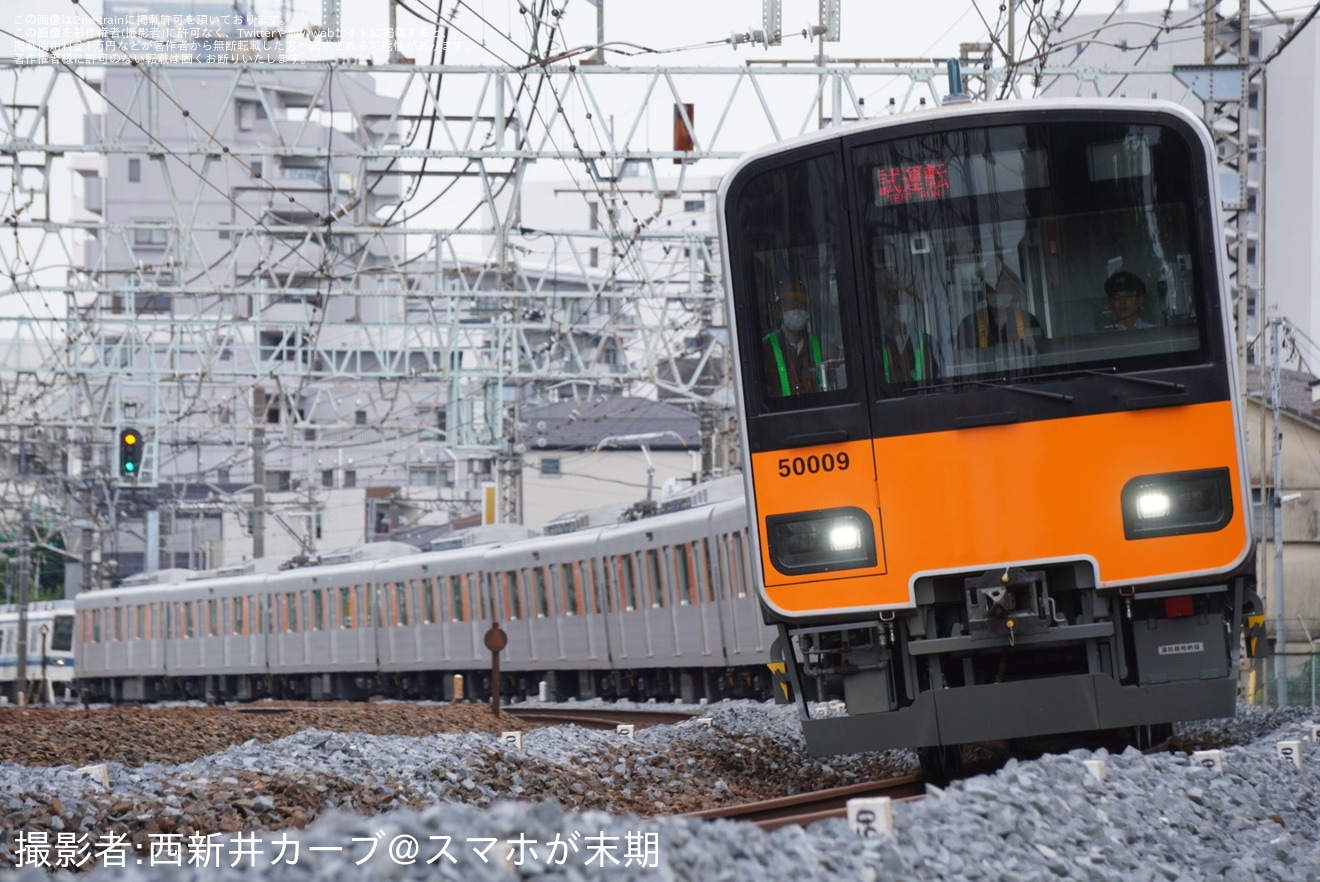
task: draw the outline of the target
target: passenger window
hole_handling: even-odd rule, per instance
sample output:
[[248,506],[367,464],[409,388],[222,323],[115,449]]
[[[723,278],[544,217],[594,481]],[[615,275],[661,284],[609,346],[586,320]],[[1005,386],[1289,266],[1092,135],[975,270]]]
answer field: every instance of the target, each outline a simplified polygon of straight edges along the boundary
[[344,629],[352,628],[354,624],[353,608],[352,589],[348,587],[342,587],[339,589],[340,595],[340,627]]
[[534,601],[536,608],[536,614],[541,617],[548,617],[551,613],[550,594],[547,582],[547,575],[545,567],[534,567],[529,571],[532,579],[532,590],[534,594]]
[[374,622],[372,597],[373,589],[371,585],[361,585],[356,588],[357,596],[357,609],[358,615],[357,620],[360,626],[366,628],[372,628]]
[[581,611],[579,589],[577,582],[577,564],[563,564],[560,569],[560,579],[563,590],[564,604],[564,611],[567,616],[578,615]]
[[688,605],[696,601],[693,591],[693,586],[691,562],[691,546],[687,542],[673,547],[673,563],[678,600],[680,605]]
[[747,596],[747,575],[745,541],[745,534],[740,532],[727,535],[730,559],[730,566],[729,571],[732,584],[729,586],[730,596],[741,598]]
[[630,611],[636,610],[639,606],[638,591],[634,560],[631,554],[617,556],[615,560],[618,568],[620,583],[620,596],[623,610]]
[[524,617],[520,575],[517,570],[504,572],[503,576],[505,592],[505,602],[508,618],[512,620],[520,619]]
[[408,606],[408,596],[407,585],[403,582],[397,582],[395,585],[395,602],[396,608],[395,623],[400,626],[408,626],[411,622]]
[[666,606],[667,585],[663,577],[660,552],[658,549],[648,549],[646,553],[648,574],[652,593],[652,607],[662,607]]
[[467,621],[467,608],[463,581],[463,577],[459,575],[453,575],[449,577],[450,611],[450,621]]
[[480,610],[480,621],[489,621],[493,618],[491,606],[495,589],[495,575],[484,578],[481,574],[471,574],[467,577],[473,591],[477,592]]
[[424,624],[435,624],[437,620],[436,581],[430,578],[424,578],[420,584],[423,600],[423,610]]

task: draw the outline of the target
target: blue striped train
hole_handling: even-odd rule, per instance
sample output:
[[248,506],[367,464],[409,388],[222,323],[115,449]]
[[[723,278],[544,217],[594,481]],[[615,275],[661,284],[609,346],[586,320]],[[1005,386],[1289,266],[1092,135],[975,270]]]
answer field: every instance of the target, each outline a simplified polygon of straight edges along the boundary
[[[34,601],[28,605],[25,674],[27,697],[35,701],[49,701],[62,697],[71,688],[74,678],[74,601]],[[17,604],[0,605],[0,698],[7,702],[17,702],[17,686],[20,616]]]

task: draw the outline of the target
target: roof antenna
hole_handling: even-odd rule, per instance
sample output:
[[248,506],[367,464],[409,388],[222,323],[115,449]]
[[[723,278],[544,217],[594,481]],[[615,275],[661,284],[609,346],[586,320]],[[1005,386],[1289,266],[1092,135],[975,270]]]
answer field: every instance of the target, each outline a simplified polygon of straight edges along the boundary
[[960,62],[956,59],[948,59],[947,64],[949,92],[942,100],[942,104],[947,105],[951,104],[970,103],[972,99],[970,94],[963,90],[962,80],[960,70]]

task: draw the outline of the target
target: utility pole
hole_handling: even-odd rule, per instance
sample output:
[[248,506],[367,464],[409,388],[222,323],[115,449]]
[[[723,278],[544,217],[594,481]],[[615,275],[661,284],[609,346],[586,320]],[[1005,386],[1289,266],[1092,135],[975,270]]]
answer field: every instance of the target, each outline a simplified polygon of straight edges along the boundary
[[497,459],[497,474],[498,518],[500,523],[523,524],[523,455],[525,448],[521,422],[520,387],[515,386],[515,399],[509,410],[511,416],[505,417],[505,432]]
[[[1199,76],[1195,69],[1180,77],[1204,103],[1203,117],[1213,133],[1224,165],[1236,173],[1237,193],[1230,187],[1225,190],[1223,208],[1234,213],[1230,224],[1235,234],[1233,263],[1236,335],[1239,377],[1245,382],[1247,368],[1248,302],[1251,263],[1249,256],[1250,214],[1247,209],[1250,185],[1250,133],[1249,78],[1251,22],[1249,0],[1239,0],[1235,19],[1220,19],[1219,4],[1205,3],[1203,24],[1204,64]],[[1265,315],[1257,303],[1258,320]]]
[[16,702],[19,707],[26,706],[27,682],[28,630],[28,616],[30,565],[28,542],[30,527],[28,515],[25,509],[21,522],[19,542],[18,589],[18,615],[16,653],[15,694]]
[[701,454],[700,480],[709,480],[713,474],[714,464],[715,421],[712,407],[704,402],[696,409],[699,421],[699,435],[701,447]]
[[584,59],[583,63],[601,65],[605,64],[604,45],[604,0],[586,0],[589,4],[595,7],[596,11],[596,52],[588,59]]
[[252,530],[252,551],[254,560],[264,557],[265,471],[264,467],[265,425],[267,403],[264,389],[257,387],[253,389],[253,411],[254,427],[252,433],[253,493],[251,526]]
[[1273,588],[1273,605],[1275,624],[1274,647],[1274,670],[1276,681],[1278,709],[1287,706],[1287,668],[1285,652],[1284,583],[1282,519],[1282,507],[1285,501],[1282,491],[1282,468],[1281,459],[1282,435],[1280,422],[1281,390],[1281,348],[1283,319],[1275,318],[1270,320],[1272,362],[1271,366],[1270,395],[1273,418],[1273,490],[1272,499],[1275,578]]

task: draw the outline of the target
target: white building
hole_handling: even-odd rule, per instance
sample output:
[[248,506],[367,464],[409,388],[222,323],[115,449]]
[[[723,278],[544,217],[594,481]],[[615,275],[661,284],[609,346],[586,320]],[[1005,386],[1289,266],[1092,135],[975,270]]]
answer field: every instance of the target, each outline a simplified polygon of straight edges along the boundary
[[[99,90],[106,107],[85,117],[85,142],[99,150],[75,161],[77,203],[72,214],[86,229],[70,297],[80,360],[101,366],[89,387],[70,392],[70,412],[100,411],[116,429],[131,427],[147,438],[147,456],[137,482],[120,479],[91,500],[104,528],[78,552],[96,571],[70,566],[70,591],[159,567],[215,568],[259,556],[281,559],[359,545],[483,510],[486,486],[496,478],[496,447],[514,433],[512,406],[623,392],[611,378],[636,357],[642,324],[624,293],[646,286],[663,300],[692,277],[716,288],[713,180],[697,196],[676,200],[657,190],[658,210],[636,203],[656,228],[690,224],[697,247],[675,250],[658,277],[639,263],[622,276],[593,247],[579,259],[551,260],[543,276],[518,271],[519,295],[505,296],[505,265],[461,261],[434,242],[421,262],[401,232],[410,176],[380,152],[406,138],[395,97],[380,94],[369,72],[259,65],[241,68],[196,65],[165,68],[106,67]],[[521,223],[561,230],[600,230],[619,205],[573,193],[543,192],[529,182]],[[564,494],[574,477],[542,484],[536,462],[530,462],[523,509],[538,523],[592,499],[591,492]],[[617,464],[617,484],[598,484],[600,503],[645,486],[645,465]],[[115,473],[115,445],[76,454],[71,473]],[[663,443],[657,446],[657,482],[690,473],[690,454],[676,467]],[[232,17],[232,5],[190,3],[188,13]],[[120,4],[131,12],[173,9],[163,2]],[[236,50],[245,56],[278,51],[276,45],[255,43]],[[515,380],[489,381],[511,358]],[[555,382],[564,364],[577,369],[577,382]],[[637,447],[602,459],[645,458]],[[721,371],[702,363],[715,383]]]

